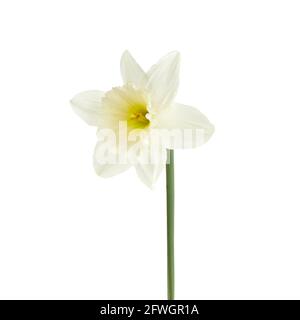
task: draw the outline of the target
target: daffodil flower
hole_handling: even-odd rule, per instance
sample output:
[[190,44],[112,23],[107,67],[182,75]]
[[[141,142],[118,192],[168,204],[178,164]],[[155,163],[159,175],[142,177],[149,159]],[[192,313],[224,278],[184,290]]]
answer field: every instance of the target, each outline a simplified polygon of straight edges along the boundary
[[[162,171],[167,160],[165,149],[195,147],[207,142],[214,130],[213,126],[202,113],[193,107],[174,102],[179,82],[179,74],[180,56],[178,52],[171,52],[160,60],[146,72],[140,67],[128,51],[125,51],[121,58],[121,73],[123,80],[123,85],[106,92],[98,91],[86,91],[78,94],[71,101],[74,110],[84,121],[90,125],[98,127],[98,141],[94,154],[94,165],[96,173],[103,177],[110,177],[125,171],[133,165],[140,179],[148,186],[153,186]],[[120,147],[120,140],[124,141],[120,135],[120,123],[127,126],[125,134],[127,147]],[[115,134],[116,139],[111,138],[110,143],[104,139],[103,132],[108,129]],[[152,137],[161,135],[157,140]],[[148,161],[150,152],[152,161]]]
[[98,128],[97,134],[98,140],[94,153],[94,165],[96,173],[103,177],[110,177],[121,173],[134,166],[139,177],[147,186],[152,187],[158,178],[165,165],[166,167],[167,203],[167,251],[168,273],[168,299],[174,299],[174,153],[172,149],[196,147],[206,142],[213,135],[214,127],[202,113],[193,107],[175,102],[174,99],[178,90],[180,57],[178,52],[172,52],[162,58],[146,72],[141,68],[128,51],[125,51],[121,58],[121,73],[123,80],[123,85],[105,92],[101,91],[87,91],[77,94],[71,101],[74,111],[88,124]]

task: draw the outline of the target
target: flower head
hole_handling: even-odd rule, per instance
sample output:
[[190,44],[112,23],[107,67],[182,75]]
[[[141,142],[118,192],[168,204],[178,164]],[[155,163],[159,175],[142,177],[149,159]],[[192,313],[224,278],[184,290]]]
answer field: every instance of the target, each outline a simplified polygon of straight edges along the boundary
[[74,111],[90,125],[98,127],[97,135],[98,139],[94,154],[94,166],[97,174],[103,177],[109,177],[125,171],[130,167],[134,166],[139,177],[147,186],[152,186],[159,176],[167,160],[166,149],[185,148],[195,147],[207,142],[214,130],[213,126],[203,114],[195,108],[174,102],[179,82],[179,73],[180,57],[178,52],[171,52],[160,60],[146,73],[137,63],[128,51],[125,51],[121,58],[121,72],[123,80],[123,86],[113,88],[108,92],[96,91],[86,91],[78,94],[71,101]]

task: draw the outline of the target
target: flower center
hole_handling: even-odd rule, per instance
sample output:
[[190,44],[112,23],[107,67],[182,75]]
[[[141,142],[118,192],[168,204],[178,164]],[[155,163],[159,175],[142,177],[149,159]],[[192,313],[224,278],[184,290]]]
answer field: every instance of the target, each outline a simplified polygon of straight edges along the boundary
[[147,128],[150,124],[148,109],[148,98],[145,92],[141,90],[135,88],[129,84],[119,87],[114,88],[106,93],[103,99],[103,105],[106,115],[110,122],[112,127],[117,127],[120,121],[124,121],[127,123],[128,131],[135,129],[143,129]]
[[136,105],[138,106],[133,106],[130,108],[128,113],[129,115],[127,122],[129,128],[130,127],[131,128],[142,129],[146,127],[150,124],[150,122],[147,118],[148,111],[145,105]]

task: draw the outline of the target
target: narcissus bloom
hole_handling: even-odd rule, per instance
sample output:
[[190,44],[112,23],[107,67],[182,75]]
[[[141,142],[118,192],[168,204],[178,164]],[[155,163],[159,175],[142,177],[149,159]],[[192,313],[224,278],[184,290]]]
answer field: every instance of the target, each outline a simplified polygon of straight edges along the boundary
[[159,176],[167,160],[166,149],[184,148],[195,147],[205,143],[211,136],[214,130],[213,126],[203,114],[193,107],[174,102],[179,82],[179,73],[180,57],[178,52],[171,52],[160,60],[146,72],[140,67],[128,51],[125,51],[121,58],[121,72],[124,84],[119,87],[115,87],[106,92],[98,91],[86,91],[78,94],[71,101],[74,110],[84,121],[90,125],[98,127],[97,135],[98,139],[94,154],[94,165],[97,175],[104,177],[110,177],[125,171],[130,167],[134,166],[139,177],[147,186],[152,186]]

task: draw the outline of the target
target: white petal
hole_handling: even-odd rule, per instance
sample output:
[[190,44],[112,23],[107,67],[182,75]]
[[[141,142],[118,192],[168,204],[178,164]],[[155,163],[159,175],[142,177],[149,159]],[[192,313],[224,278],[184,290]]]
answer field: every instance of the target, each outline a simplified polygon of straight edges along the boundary
[[78,94],[70,101],[73,108],[74,112],[78,115],[88,124],[94,126],[98,126],[102,123],[101,118],[101,101],[104,95],[104,93],[100,91],[92,90],[94,91],[88,91],[82,92]]
[[118,150],[115,146],[111,146],[103,141],[99,141],[95,147],[94,156],[93,161],[94,159],[94,168],[97,174],[102,177],[106,178],[114,176],[123,172],[130,168],[131,165],[126,161],[120,161]]
[[207,141],[212,135],[214,131],[214,127],[204,115],[197,109],[193,107],[181,104],[175,103],[173,106],[162,111],[157,118],[157,122],[156,127],[160,129],[166,129],[170,130],[169,133],[172,133],[173,139],[164,139],[165,143],[165,147],[170,149],[181,148],[193,148],[201,145]]
[[136,164],[135,167],[138,176],[142,182],[150,188],[154,188],[153,187],[159,177],[161,173],[164,168],[164,166],[165,165],[157,163],[159,164]]
[[153,66],[148,73],[148,77],[149,79],[147,84],[146,89],[150,92],[152,100],[152,106],[153,110],[162,109],[172,103],[177,92],[178,87],[179,83],[179,78],[180,56],[178,52],[171,52],[160,60],[157,64]]
[[144,88],[147,82],[147,76],[145,72],[143,70],[128,51],[125,51],[122,56],[120,66],[121,70],[121,74],[123,79],[124,84],[130,83],[134,85],[135,87],[140,88]]
[[145,145],[140,148],[140,156],[136,158],[135,167],[137,174],[141,181],[149,187],[152,188],[156,182],[165,166],[166,162],[167,155],[166,150],[162,148],[160,144],[156,144],[154,145]]

